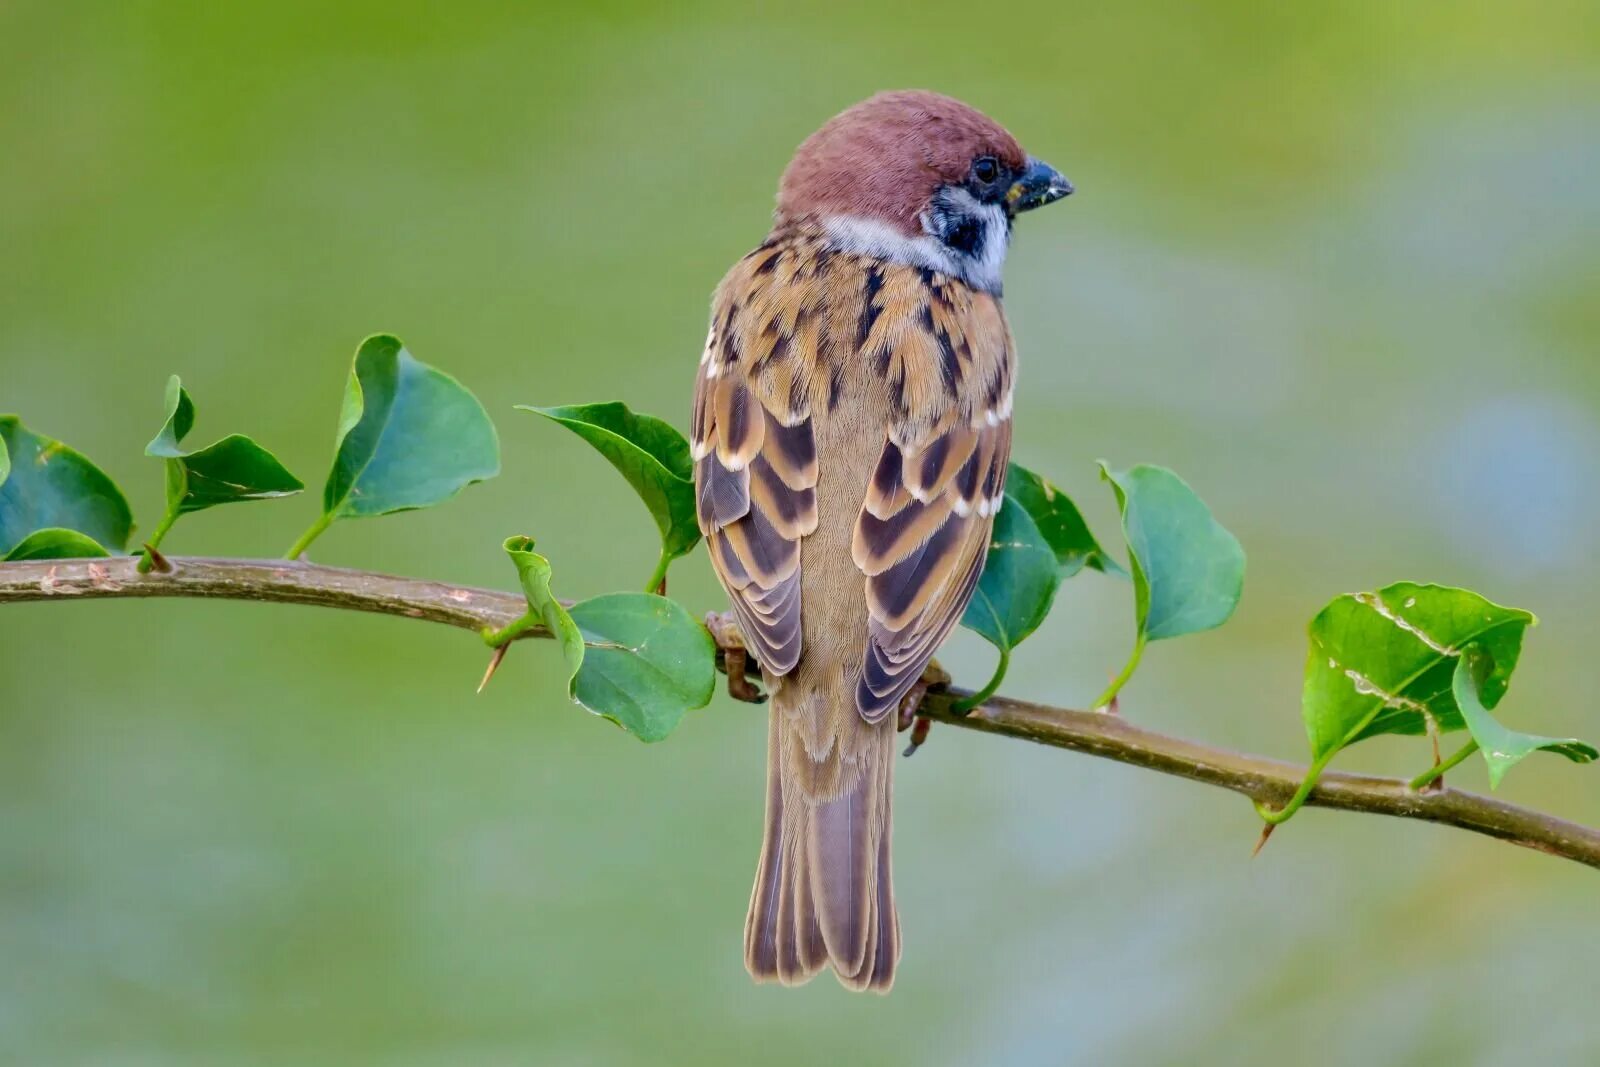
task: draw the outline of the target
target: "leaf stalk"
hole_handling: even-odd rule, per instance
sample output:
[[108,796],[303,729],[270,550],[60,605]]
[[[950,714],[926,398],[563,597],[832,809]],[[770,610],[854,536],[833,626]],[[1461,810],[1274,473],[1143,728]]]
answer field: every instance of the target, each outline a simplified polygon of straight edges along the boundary
[[175,523],[179,515],[179,511],[175,503],[170,505],[166,513],[145,544],[146,551],[142,553],[136,568],[139,574],[148,574],[154,565],[153,552],[159,548],[161,541]]
[[1420,791],[1441,777],[1448,771],[1458,765],[1480,749],[1477,740],[1472,740],[1450,757],[1408,782],[1408,788]]
[[298,538],[285,554],[285,558],[293,560],[301,558],[312,544],[331,524],[333,520],[333,514],[325,512]]
[[667,548],[663,547],[656,566],[644,588],[645,592],[665,596],[666,590],[667,571],[673,558],[668,552]]
[[497,649],[514,640],[524,632],[542,626],[543,622],[539,613],[530,607],[523,615],[506,626],[499,628],[485,628],[480,632],[483,639],[490,648]]
[[1009,666],[1011,652],[1008,647],[999,647],[999,657],[995,670],[988,682],[978,691],[952,704],[951,709],[952,713],[963,716],[993,697],[1002,683]]
[[1136,671],[1148,642],[1148,637],[1142,632],[1137,639],[1129,659],[1126,664],[1109,686],[1094,702],[1092,707],[1097,710],[1103,710],[1111,707],[1119,692]]

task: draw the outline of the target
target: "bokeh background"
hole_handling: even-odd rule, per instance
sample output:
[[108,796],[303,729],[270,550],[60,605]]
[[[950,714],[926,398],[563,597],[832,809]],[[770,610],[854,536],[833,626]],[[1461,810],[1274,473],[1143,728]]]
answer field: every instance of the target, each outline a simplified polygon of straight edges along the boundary
[[[1091,460],[1165,462],[1181,471],[1243,540],[1252,558],[1242,610],[1224,631],[1153,647],[1123,709],[1149,726],[1290,759],[1303,756],[1297,701],[1306,620],[1332,595],[1406,578],[1468,585],[1542,615],[1503,717],[1543,732],[1599,735],[1593,646],[1600,532],[1600,10],[1592,3],[808,5],[29,2],[0,2],[0,407],[81,448],[123,484],[146,531],[160,515],[161,470],[139,452],[158,426],[166,375],[180,372],[200,407],[196,440],[248,431],[319,487],[351,354],[363,334],[388,329],[475,389],[499,424],[505,473],[436,510],[337,526],[317,544],[319,560],[509,588],[504,536],[537,535],[567,596],[638,585],[653,565],[653,527],[625,486],[581,442],[511,406],[619,398],[683,424],[712,285],[764,233],[777,177],[794,145],[835,111],[881,87],[933,86],[985,108],[1079,184],[1072,201],[1023,220],[1009,266],[1008,305],[1023,356],[1017,458],[1053,476],[1109,535],[1115,516]],[[0,618],[0,1061],[23,1064],[1596,1063],[1600,895],[1593,871],[1446,829],[1308,810],[1250,862],[1257,823],[1241,798],[1085,757],[947,730],[898,772],[896,864],[907,951],[892,997],[752,987],[741,968],[740,933],[759,836],[765,715],[719,698],[662,745],[644,746],[565,703],[555,649],[520,645],[485,696],[472,696],[485,653],[470,635],[393,620],[286,607],[155,602],[9,606]],[[1127,589],[1091,573],[1067,584],[1050,621],[1019,653],[1006,690],[1067,705],[1089,701],[1124,656],[1132,623]],[[280,553],[315,512],[313,495],[191,516],[167,542],[173,552]],[[1537,756],[1502,787],[1509,799],[1600,822],[1600,772]],[[1420,769],[1424,743],[1375,740],[1338,763],[1387,773]],[[698,612],[719,602],[703,555],[676,567],[673,592]],[[982,679],[991,653],[965,633],[941,657],[961,680]],[[1484,789],[1481,764],[1451,778]]]

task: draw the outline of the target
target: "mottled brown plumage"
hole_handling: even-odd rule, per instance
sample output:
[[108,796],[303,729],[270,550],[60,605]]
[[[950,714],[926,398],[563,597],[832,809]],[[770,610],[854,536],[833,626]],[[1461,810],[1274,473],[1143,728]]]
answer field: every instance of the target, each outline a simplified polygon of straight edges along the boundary
[[939,187],[963,181],[977,158],[993,154],[1019,174],[1028,161],[1007,132],[963,104],[925,92],[879,96],[833,120],[804,144],[784,176],[776,225],[764,243],[734,266],[715,292],[711,326],[697,381],[692,433],[699,519],[715,567],[771,692],[767,824],[746,930],[746,964],[757,978],[801,983],[830,962],[847,987],[887,990],[901,950],[889,859],[894,711],[964,610],[981,571],[1009,457],[1014,360],[1010,334],[998,297],[928,267],[851,249],[828,225],[839,215],[878,220],[908,233]]

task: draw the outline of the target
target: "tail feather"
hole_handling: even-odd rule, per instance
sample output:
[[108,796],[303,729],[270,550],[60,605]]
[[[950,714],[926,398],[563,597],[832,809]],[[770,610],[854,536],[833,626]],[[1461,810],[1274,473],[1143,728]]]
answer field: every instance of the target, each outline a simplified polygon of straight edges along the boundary
[[889,875],[890,865],[890,834],[886,832],[882,837],[878,860],[879,868],[882,873],[872,905],[873,913],[868,928],[877,935],[868,939],[862,965],[854,975],[841,975],[841,982],[853,989],[874,989],[885,992],[891,987],[900,952],[900,932]]
[[812,889],[804,863],[795,861],[795,853],[791,850],[781,876],[778,907],[772,929],[777,951],[777,979],[785,985],[797,985],[805,982],[827,964],[829,955],[822,931],[818,923]]
[[830,957],[843,975],[859,971],[866,950],[868,927],[877,897],[867,863],[876,859],[871,823],[870,798],[859,795],[868,784],[863,775],[839,797],[811,804],[804,802],[795,806],[809,808],[802,848],[816,897],[816,916]]
[[[861,726],[863,743],[845,774],[820,776],[838,783],[837,795],[817,798],[786,774],[786,760],[795,758],[788,713],[774,706],[770,722],[766,829],[746,926],[746,964],[755,979],[800,985],[830,963],[843,984],[853,989],[886,992],[891,986],[900,949],[898,919],[894,905],[890,861],[890,792],[894,736],[892,727]],[[825,758],[839,760],[839,748],[835,745]]]

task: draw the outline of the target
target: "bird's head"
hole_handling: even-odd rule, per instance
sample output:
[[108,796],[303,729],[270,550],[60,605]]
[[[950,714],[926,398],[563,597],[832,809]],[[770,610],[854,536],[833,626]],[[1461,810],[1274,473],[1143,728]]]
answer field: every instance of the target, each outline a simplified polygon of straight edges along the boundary
[[779,223],[811,219],[825,228],[838,248],[936,270],[960,278],[975,288],[998,294],[1011,228],[1017,214],[1066,197],[1074,187],[1052,167],[1029,156],[1005,129],[978,111],[954,99],[927,91],[883,92],[838,114],[802,143],[781,179],[777,209]]

